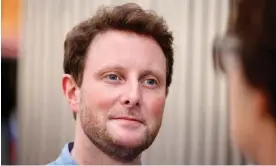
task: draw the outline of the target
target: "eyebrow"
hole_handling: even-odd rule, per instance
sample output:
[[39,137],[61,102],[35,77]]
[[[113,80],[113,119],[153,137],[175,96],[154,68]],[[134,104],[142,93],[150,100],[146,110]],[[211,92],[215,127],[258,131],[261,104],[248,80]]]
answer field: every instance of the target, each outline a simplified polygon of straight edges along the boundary
[[144,72],[143,70],[142,77],[144,77],[148,75],[152,75],[157,77],[158,79],[158,80],[162,81],[160,80],[164,77],[166,77],[166,74],[162,74],[162,73],[155,70],[145,70]]
[[124,71],[127,69],[119,65],[102,65],[99,69],[99,71],[102,71],[100,72],[104,71],[113,70],[120,71]]

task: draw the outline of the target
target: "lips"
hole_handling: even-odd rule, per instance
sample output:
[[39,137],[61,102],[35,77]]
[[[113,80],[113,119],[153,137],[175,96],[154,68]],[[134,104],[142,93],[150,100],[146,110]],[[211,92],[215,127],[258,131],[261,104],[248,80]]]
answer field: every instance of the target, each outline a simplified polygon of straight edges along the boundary
[[143,123],[143,121],[139,119],[132,117],[115,117],[110,119],[115,120],[120,120],[133,121],[141,123]]

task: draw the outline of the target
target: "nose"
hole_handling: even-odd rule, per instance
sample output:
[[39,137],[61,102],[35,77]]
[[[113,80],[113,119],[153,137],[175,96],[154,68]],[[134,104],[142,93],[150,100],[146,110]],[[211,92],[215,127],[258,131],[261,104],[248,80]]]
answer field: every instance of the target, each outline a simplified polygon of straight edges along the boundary
[[134,83],[128,86],[126,86],[126,88],[124,92],[125,92],[121,97],[121,103],[124,107],[131,108],[140,107],[141,103],[141,95],[139,85],[138,83]]

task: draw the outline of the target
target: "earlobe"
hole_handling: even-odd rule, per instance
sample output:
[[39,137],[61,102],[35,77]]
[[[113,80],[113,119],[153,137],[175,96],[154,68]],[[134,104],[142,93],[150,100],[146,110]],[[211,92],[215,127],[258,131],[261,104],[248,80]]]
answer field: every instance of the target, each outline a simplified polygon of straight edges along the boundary
[[269,100],[267,95],[265,94],[267,93],[261,92],[257,92],[258,94],[256,98],[257,98],[257,101],[256,101],[259,112],[260,117],[261,116],[265,116],[266,117],[268,113],[271,108],[269,106]]
[[63,92],[70,106],[73,111],[73,112],[77,112],[78,108],[79,96],[79,89],[74,80],[72,76],[68,74],[64,74],[62,78],[62,86]]
[[250,94],[250,98],[252,102],[251,105],[251,110],[250,114],[255,117],[253,118],[260,119],[260,118],[262,119],[267,117],[270,107],[269,109],[269,102],[268,95],[262,90],[255,88],[251,88]]

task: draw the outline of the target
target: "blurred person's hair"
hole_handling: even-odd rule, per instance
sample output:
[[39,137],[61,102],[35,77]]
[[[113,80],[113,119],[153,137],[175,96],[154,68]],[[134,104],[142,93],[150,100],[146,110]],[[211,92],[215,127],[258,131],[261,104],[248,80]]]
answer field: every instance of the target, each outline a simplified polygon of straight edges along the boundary
[[165,56],[167,65],[166,82],[167,90],[171,83],[173,70],[173,50],[172,46],[173,38],[172,33],[168,29],[166,23],[163,18],[158,16],[153,11],[147,10],[143,10],[138,4],[128,3],[123,5],[114,7],[103,7],[98,10],[94,16],[80,23],[76,26],[67,34],[66,39],[64,43],[64,60],[63,67],[66,74],[71,74],[79,87],[82,83],[83,73],[85,66],[86,54],[89,46],[93,41],[94,37],[99,34],[101,34],[109,30],[116,30],[129,32],[134,33],[152,38],[158,43],[162,50]]
[[[248,84],[263,91],[268,98],[269,102],[269,112],[274,118],[276,121],[276,0],[230,0],[230,10],[226,35],[224,38],[226,42],[224,46],[228,44],[229,45],[223,48],[231,49],[236,55],[240,62],[243,74],[245,77]],[[224,68],[221,61],[217,59],[214,59],[219,67],[223,69]],[[234,38],[238,40],[231,40]]]

